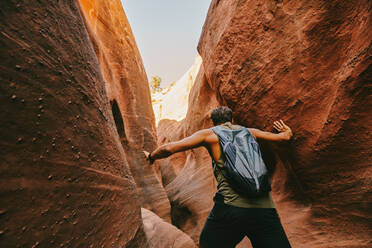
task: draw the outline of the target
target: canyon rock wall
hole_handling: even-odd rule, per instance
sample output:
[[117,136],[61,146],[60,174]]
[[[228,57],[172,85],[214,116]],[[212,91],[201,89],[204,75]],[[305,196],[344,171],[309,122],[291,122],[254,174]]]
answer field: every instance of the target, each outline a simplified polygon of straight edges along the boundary
[[[75,1],[0,1],[0,61],[1,65],[0,82],[0,100],[2,108],[0,112],[1,159],[0,166],[0,195],[0,247],[146,247],[146,241],[141,218],[140,206],[141,202],[120,141],[97,58],[79,10]],[[144,111],[150,120],[144,120],[145,124],[153,121],[152,115]]]
[[[216,185],[212,173],[210,157],[202,147],[168,157],[150,168],[141,150],[153,150],[156,145],[155,123],[146,76],[130,27],[119,1],[79,0],[79,5],[74,1],[19,1],[0,2],[0,102],[3,107],[0,113],[1,160],[0,165],[0,247],[7,247],[112,247],[160,247],[175,242],[181,247],[194,247],[210,208]],[[198,49],[204,61],[189,96],[189,107],[184,121],[161,120],[158,129],[158,144],[183,138],[202,128],[211,127],[210,111],[218,106],[227,105],[233,109],[235,122],[271,131],[272,121],[282,118],[292,127],[295,134],[292,142],[267,146],[277,161],[273,181],[273,195],[286,230],[293,247],[370,247],[371,221],[371,120],[369,116],[371,103],[371,1],[290,1],[214,0],[211,4]],[[170,221],[185,233],[169,225]]]
[[166,194],[154,169],[147,162],[143,153],[143,149],[150,151],[154,150],[156,146],[156,134],[153,110],[151,106],[151,100],[146,73],[131,29],[126,16],[123,10],[120,0],[111,1],[91,0],[80,0],[81,7],[88,31],[95,50],[105,83],[106,89],[110,102],[120,137],[129,166],[134,177],[141,196],[142,206],[150,210],[170,222],[170,205]]
[[[272,132],[272,122],[281,118],[291,126],[295,134],[291,143],[271,144],[264,149],[273,152],[272,159],[276,160],[273,182],[273,195],[285,229],[293,247],[369,247],[371,228],[371,144],[371,120],[370,116],[371,96],[371,44],[372,30],[370,1],[246,1],[232,0],[222,1],[214,0],[211,4],[198,47],[204,62],[190,95],[187,117],[181,122],[164,120],[159,123],[158,138],[159,144],[185,137],[202,128],[211,127],[210,111],[217,106],[226,105],[234,110],[234,122]],[[181,229],[197,240],[201,227],[212,204],[213,184],[211,165],[206,150],[195,149],[188,152],[175,155],[163,161],[161,165],[162,176],[172,207],[172,220]]]
[[[156,131],[147,78],[134,38],[120,1],[80,1],[63,2],[42,1],[30,4],[22,1],[1,3],[1,41],[1,102],[4,109],[1,113],[1,159],[1,194],[3,198],[0,205],[0,247],[54,247],[59,246],[78,247],[161,247],[162,243],[173,242],[173,237],[182,237],[184,242],[177,247],[194,247],[188,236],[165,222],[170,222],[170,203],[153,167],[149,166],[142,151],[156,148]],[[154,233],[144,232],[140,207],[152,210],[151,217],[145,219],[146,226],[161,223],[161,232],[166,232],[167,228],[176,234],[171,237],[163,236],[158,238]]]

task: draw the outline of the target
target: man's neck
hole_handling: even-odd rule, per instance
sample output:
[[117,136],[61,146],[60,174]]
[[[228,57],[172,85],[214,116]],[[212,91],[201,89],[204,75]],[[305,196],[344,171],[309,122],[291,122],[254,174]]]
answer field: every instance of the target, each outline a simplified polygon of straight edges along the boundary
[[226,122],[215,125],[217,126],[230,125],[231,125],[233,124],[229,121],[230,122]]

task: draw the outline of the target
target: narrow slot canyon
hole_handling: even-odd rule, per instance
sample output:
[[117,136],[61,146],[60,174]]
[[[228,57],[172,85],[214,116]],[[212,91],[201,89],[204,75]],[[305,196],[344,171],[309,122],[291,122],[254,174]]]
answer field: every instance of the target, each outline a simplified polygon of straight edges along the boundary
[[[38,1],[10,0],[0,2],[0,102],[3,107],[0,113],[1,160],[0,167],[0,247],[49,247],[180,248],[199,247],[200,234],[213,203],[216,185],[209,154],[205,148],[197,148],[175,154],[150,165],[143,152],[155,150],[158,146],[187,137],[199,130],[213,127],[210,111],[221,106],[229,106],[233,111],[234,123],[273,132],[272,122],[282,119],[291,126],[295,136],[288,142],[276,143],[260,142],[265,161],[272,170],[272,195],[282,223],[293,248],[371,248],[371,191],[372,187],[371,96],[372,70],[371,66],[372,4],[369,0],[353,1],[271,1],[212,0],[197,47],[195,63],[180,79],[161,92],[151,94],[145,69],[130,25],[120,0],[98,0]],[[237,248],[252,247],[248,239],[244,238]]]

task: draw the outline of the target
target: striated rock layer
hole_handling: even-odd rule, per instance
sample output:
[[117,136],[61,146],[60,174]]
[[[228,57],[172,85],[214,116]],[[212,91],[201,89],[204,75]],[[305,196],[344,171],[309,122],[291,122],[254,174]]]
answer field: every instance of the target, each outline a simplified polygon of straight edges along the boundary
[[[370,137],[372,122],[369,116],[371,101],[371,8],[370,1],[243,1],[233,0],[221,1],[215,0],[211,3],[198,48],[204,61],[190,95],[188,114],[182,122],[160,121],[158,131],[158,142],[162,143],[182,138],[201,128],[207,128],[212,125],[208,115],[215,106],[226,105],[233,109],[235,122],[270,131],[273,121],[281,118],[292,127],[295,135],[291,143],[270,145],[265,151],[275,151],[271,158],[277,161],[273,181],[273,196],[283,223],[293,247],[369,247],[371,227],[371,142]],[[161,167],[163,182],[171,202],[173,222],[197,241],[203,222],[212,204],[213,186],[212,170],[206,151],[198,148],[189,152],[178,154],[162,162]]]
[[81,8],[92,43],[100,66],[121,142],[131,171],[136,181],[141,197],[142,206],[151,210],[159,216],[170,221],[170,205],[166,194],[153,168],[149,166],[142,151],[144,149],[150,151],[154,150],[156,145],[156,134],[153,111],[151,105],[150,91],[148,85],[147,78],[137,46],[128,21],[121,5],[121,0],[110,1],[92,0],[80,0]]
[[0,247],[146,247],[146,240],[143,228],[140,206],[145,206],[169,220],[169,201],[152,168],[147,165],[141,152],[143,148],[152,149],[155,145],[154,119],[146,76],[128,23],[119,1],[82,1],[78,8],[76,1],[1,1],[0,6],[0,102],[3,107],[0,113],[1,124],[0,175]]

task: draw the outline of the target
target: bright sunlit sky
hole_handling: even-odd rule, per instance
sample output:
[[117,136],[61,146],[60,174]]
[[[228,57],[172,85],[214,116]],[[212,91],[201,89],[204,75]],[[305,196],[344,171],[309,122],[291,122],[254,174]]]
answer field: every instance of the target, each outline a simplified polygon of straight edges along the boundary
[[152,76],[157,75],[162,78],[162,86],[165,87],[170,83],[179,79],[192,65],[197,52],[197,46],[201,32],[211,0],[121,0],[135,37],[139,49],[145,66],[148,78]]

